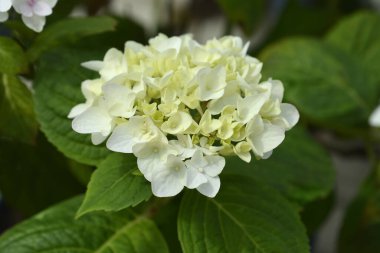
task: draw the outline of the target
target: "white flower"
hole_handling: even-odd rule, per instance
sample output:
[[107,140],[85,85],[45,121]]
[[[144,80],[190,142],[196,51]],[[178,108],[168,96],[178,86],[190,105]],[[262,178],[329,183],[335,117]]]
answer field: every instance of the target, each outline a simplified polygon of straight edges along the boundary
[[103,60],[104,61],[91,61],[83,63],[82,62],[82,66],[92,70],[99,71],[100,74],[104,81],[108,81],[115,77],[116,77],[120,74],[126,73],[128,69],[127,61],[126,60],[123,53],[115,48],[110,48],[112,49],[108,50]]
[[73,119],[72,126],[76,132],[85,134],[90,133],[102,133],[103,135],[107,135],[111,132],[112,126],[112,118],[104,108],[98,106],[89,108],[85,111]]
[[161,127],[162,131],[163,131],[169,134],[174,134],[174,135],[178,134],[182,134],[192,125],[193,121],[192,117],[187,113],[185,112],[176,112],[175,114],[169,117],[167,121],[162,124]]
[[138,158],[137,161],[138,167],[148,181],[151,181],[153,176],[157,170],[160,166],[160,165],[165,164],[169,155],[177,155],[179,151],[167,143],[163,142],[158,139],[155,139],[150,142],[146,143],[140,143],[133,146],[133,151],[134,155]]
[[103,86],[103,94],[105,106],[107,107],[109,114],[115,117],[119,117],[128,118],[132,117],[135,113],[136,109],[134,106],[136,96],[135,93],[126,87],[115,83],[108,83]]
[[93,80],[87,80],[83,82],[82,81],[81,88],[82,92],[86,100],[86,102],[81,104],[79,104],[72,108],[68,116],[70,118],[74,118],[76,117],[85,111],[92,106],[96,99],[100,95],[102,91],[101,87],[102,87],[103,83],[101,79],[97,79]]
[[224,89],[226,85],[226,73],[224,68],[220,66],[214,69],[208,68],[207,67],[200,70],[198,74],[198,79],[200,94],[200,101],[207,101],[213,99],[217,99],[223,96],[224,92]]
[[285,129],[279,126],[268,123],[263,122],[260,116],[257,116],[249,122],[246,129],[247,140],[251,145],[253,152],[258,156],[263,158],[266,153],[271,151],[279,145],[284,140],[285,136]]
[[142,143],[146,143],[156,138],[157,139],[165,140],[166,138],[159,130],[152,121],[149,117],[139,116],[132,116],[128,122],[119,124],[114,130],[107,142],[107,148],[113,151],[117,152],[128,153],[132,153],[133,148],[135,144]]
[[16,11],[17,12],[22,15],[22,19],[26,26],[33,30],[37,32],[41,32],[44,26],[46,21],[45,17],[51,15],[53,7],[57,4],[57,0],[13,0],[13,6]]
[[370,117],[369,120],[369,124],[374,127],[380,127],[380,106],[378,106],[373,112]]
[[266,94],[258,94],[254,95],[248,96],[242,99],[242,98],[237,101],[237,120],[242,123],[246,123],[250,121],[253,117],[257,115],[264,104],[268,99]]
[[99,144],[110,136],[106,144],[107,148],[115,152],[132,153],[137,157],[137,166],[146,179],[152,183],[152,191],[157,196],[175,196],[185,187],[198,190],[202,194],[213,198],[221,188],[219,176],[225,165],[224,156],[236,155],[246,162],[250,162],[253,154],[257,158],[268,158],[276,147],[284,140],[285,132],[294,126],[299,120],[299,113],[292,104],[282,103],[284,88],[280,81],[271,79],[260,82],[262,63],[253,57],[246,55],[247,45],[243,46],[242,39],[235,37],[226,37],[209,41],[204,45],[199,44],[188,35],[170,38],[161,34],[149,41],[149,45],[145,46],[135,42],[126,42],[124,52],[114,49],[108,50],[103,60],[85,62],[83,66],[99,72],[100,77],[94,80],[82,82],[82,90],[87,102],[74,106],[68,117],[73,118],[73,129],[80,133],[91,133],[93,144]]
[[202,151],[198,150],[191,159],[186,161],[185,163],[188,169],[187,172],[187,179],[186,186],[191,189],[195,188],[204,195],[212,198],[216,195],[219,190],[220,186],[220,180],[218,176],[222,171],[225,165],[225,159],[220,156],[207,156],[203,157]]
[[185,165],[181,158],[177,157],[173,155],[169,155],[165,163],[161,164],[156,164],[155,166],[157,169],[153,176],[151,181],[152,183],[152,191],[155,196],[162,197],[170,197],[176,195],[182,191],[186,183],[186,179],[187,173]]
[[10,0],[1,0],[0,3],[0,22],[3,22],[7,20],[8,18],[8,13],[7,13],[10,9],[12,5],[12,1]]

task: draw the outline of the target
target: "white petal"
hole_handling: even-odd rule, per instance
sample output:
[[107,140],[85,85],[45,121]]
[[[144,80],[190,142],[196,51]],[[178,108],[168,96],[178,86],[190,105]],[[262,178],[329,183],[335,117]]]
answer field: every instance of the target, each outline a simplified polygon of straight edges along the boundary
[[218,192],[220,188],[220,178],[218,177],[209,177],[207,183],[205,183],[196,188],[202,194],[206,196],[211,198],[215,197]]
[[272,85],[271,94],[272,98],[277,99],[280,101],[282,101],[284,92],[284,88],[282,82],[278,80],[269,80],[269,81]]
[[272,149],[271,151],[265,152],[263,155],[262,159],[267,159],[272,155],[273,151]]
[[177,195],[183,189],[186,182],[186,169],[184,164],[182,160],[177,157],[170,156],[166,164],[160,169],[155,172],[152,178],[152,191],[155,196],[160,197],[169,197]]
[[80,104],[79,104],[72,108],[68,116],[68,118],[74,118],[76,117],[85,111],[90,107],[90,104],[84,103]]
[[110,132],[112,127],[112,119],[102,108],[96,107],[90,107],[90,108],[75,118],[72,123],[72,127],[76,132],[81,133],[101,133]]
[[6,12],[10,9],[12,5],[12,1],[10,0],[1,0],[0,3],[0,12]]
[[197,75],[197,79],[199,84],[199,95],[201,101],[207,101],[213,99],[217,99],[223,96],[224,92],[224,88],[226,87],[226,71],[224,67],[218,67],[214,69],[210,68],[204,68],[199,71]]
[[33,6],[33,10],[36,15],[41,16],[47,16],[52,14],[52,9],[49,4],[43,1],[37,1]]
[[100,71],[103,68],[104,64],[102,61],[89,61],[81,63],[81,66],[88,69],[96,71]]
[[137,163],[139,169],[147,180],[150,181],[152,180],[152,176],[154,171],[161,167],[163,163],[165,163],[170,155],[177,155],[176,150],[166,143],[161,142],[156,140],[154,140],[148,143],[138,143],[133,146],[133,153],[137,158],[138,156]]
[[205,171],[207,175],[211,176],[209,177],[214,177],[220,174],[225,166],[225,158],[221,156],[205,156],[206,161],[208,162],[208,166],[204,168]]
[[136,96],[131,90],[124,86],[114,83],[108,83],[102,87],[106,105],[111,116],[129,118],[135,114],[136,108],[134,108],[134,104]]
[[239,99],[237,103],[237,112],[238,120],[243,123],[246,123],[250,121],[253,117],[257,115],[264,104],[267,100],[268,98],[266,94],[257,94],[255,95],[250,96],[243,98],[245,99]]
[[155,169],[157,169],[158,165],[164,161],[161,161],[160,157],[156,156],[158,157],[146,158],[138,158],[137,161],[137,165],[140,171],[148,181],[152,181],[152,177]]
[[27,17],[23,15],[22,18],[22,19],[26,26],[33,30],[37,32],[41,32],[46,22],[45,17],[43,17],[35,15],[31,17]]
[[189,168],[187,171],[187,178],[186,187],[190,188],[188,189],[192,189],[196,188],[202,184],[207,182],[207,177],[202,173],[198,170],[194,168]]
[[274,125],[266,124],[265,129],[261,137],[261,139],[263,146],[263,152],[265,153],[270,151],[277,147],[280,143],[281,144],[285,137],[285,130],[282,128],[278,126]]
[[291,128],[296,125],[299,119],[299,113],[295,106],[294,106],[291,104],[286,103],[282,103],[280,106],[281,110],[281,116],[285,119],[287,123],[287,127],[286,128],[287,130]]
[[369,124],[374,127],[380,127],[380,106],[378,106],[371,115],[369,119]]
[[98,145],[102,143],[108,136],[109,135],[104,135],[101,133],[92,133],[91,136],[91,140],[94,145]]
[[172,49],[176,50],[176,52],[179,52],[181,45],[182,40],[178,37],[176,37],[166,38],[168,37],[162,34],[160,34],[154,38],[149,40],[149,44],[155,49],[160,52],[163,52],[167,50]]
[[188,160],[185,162],[188,168],[192,168],[197,170],[201,168],[202,169],[206,166],[208,165],[207,161],[203,156],[202,151],[198,150],[194,153],[194,154],[190,160]]
[[7,12],[0,12],[0,22],[5,22],[8,18],[9,16]]
[[12,0],[12,3],[13,7],[17,13],[22,14],[24,13],[21,11],[27,7],[29,7],[31,13],[32,13],[32,9],[30,7],[25,1],[26,0]]
[[237,153],[238,157],[247,163],[249,163],[251,160],[251,154],[248,152],[244,152],[246,153]]
[[123,123],[119,125],[113,130],[112,134],[108,140],[106,144],[107,148],[111,150],[116,152],[127,153],[132,153],[132,146],[139,142],[138,141],[135,137],[130,124],[129,123]]

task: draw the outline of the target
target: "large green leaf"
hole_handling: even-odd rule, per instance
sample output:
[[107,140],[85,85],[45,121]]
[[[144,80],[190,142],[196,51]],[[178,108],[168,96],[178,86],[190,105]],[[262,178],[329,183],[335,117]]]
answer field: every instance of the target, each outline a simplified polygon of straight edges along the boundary
[[0,73],[14,74],[18,73],[23,72],[27,69],[28,64],[27,59],[23,50],[16,42],[11,39],[4,37],[0,36]]
[[343,20],[328,33],[326,37],[326,41],[337,46],[342,49],[353,54],[357,55],[362,57],[369,53],[373,46],[379,47],[380,33],[380,16],[378,13],[364,12],[359,12]]
[[316,40],[301,38],[291,38],[279,42],[266,49],[261,56],[264,63],[264,76],[282,80],[285,86],[285,98],[295,104],[303,115],[309,120],[333,127],[349,127],[366,126],[368,118],[373,108],[377,103],[378,98],[376,94],[378,89],[377,85],[369,76],[367,69],[358,62],[356,58],[339,49]]
[[235,174],[252,177],[256,179],[272,186],[277,189],[289,199],[294,202],[302,205],[317,199],[328,195],[331,190],[334,183],[334,171],[331,159],[321,146],[317,143],[300,127],[296,127],[287,133],[285,140],[279,147],[274,150],[273,154],[269,159],[261,160],[254,160],[248,164],[235,157],[229,158],[225,169],[222,173],[229,174]]
[[331,44],[344,50],[355,57],[355,60],[367,70],[368,74],[377,87],[377,98],[380,98],[380,76],[378,72],[380,64],[380,16],[378,13],[364,12],[359,12],[343,20],[333,29],[326,35],[326,41]]
[[305,230],[298,215],[292,206],[274,190],[251,178],[235,176],[222,178],[222,187],[216,198],[207,198],[194,191],[186,193],[181,204],[178,220],[178,229],[180,242],[185,253],[202,252],[212,253],[217,252],[250,252],[271,253],[275,252],[288,253],[302,253],[309,252],[308,241]]
[[106,157],[110,152],[103,146],[96,146],[92,144],[88,135],[80,135],[73,131],[71,127],[71,120],[67,116],[72,107],[84,101],[84,99],[80,91],[81,82],[90,78],[94,78],[95,74],[81,67],[79,63],[90,60],[102,58],[95,53],[83,50],[77,50],[61,49],[42,58],[40,64],[35,82],[36,87],[35,96],[36,113],[42,129],[50,141],[62,152],[67,156],[79,162],[91,165],[96,165]]
[[148,200],[152,194],[150,184],[138,171],[135,157],[133,155],[121,154],[112,154],[105,159],[98,167],[92,176],[83,202],[78,212],[79,216],[89,212],[98,210],[111,211],[118,211],[128,207],[137,205],[143,201]]
[[34,115],[32,95],[26,86],[20,82],[20,81],[16,76],[4,74],[0,75],[0,118],[1,116],[0,125],[0,136],[19,140],[20,141],[28,143],[33,143],[37,132],[38,125]]
[[4,234],[0,238],[0,252],[15,253],[39,253],[43,252],[56,253],[87,253],[91,252],[102,253],[164,253],[168,252],[167,246],[162,236],[153,222],[143,217],[137,217],[129,211],[118,213],[109,214],[105,213],[96,213],[88,215],[78,220],[74,219],[75,213],[81,201],[81,198],[76,198],[53,207],[16,226]]
[[49,144],[41,133],[34,144],[27,144],[4,140],[0,140],[0,190],[5,202],[22,214],[27,216],[35,213],[51,205],[82,192],[84,189],[73,177],[68,168],[67,160]]
[[68,19],[60,21],[50,26],[41,33],[36,39],[34,43],[28,52],[28,56],[29,56],[31,60],[35,60],[45,51],[63,44],[76,41],[90,35],[92,35],[114,30],[116,26],[117,22],[113,18],[107,17],[87,17],[89,18],[84,18]]

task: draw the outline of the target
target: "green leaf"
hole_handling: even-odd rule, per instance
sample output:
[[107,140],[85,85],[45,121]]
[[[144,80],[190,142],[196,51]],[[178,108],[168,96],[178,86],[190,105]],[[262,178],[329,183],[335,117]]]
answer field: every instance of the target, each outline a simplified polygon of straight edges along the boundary
[[31,93],[25,85],[21,83],[19,79],[16,76],[4,74],[0,76],[0,118],[1,116],[0,125],[0,136],[16,139],[22,142],[31,143],[35,142],[35,136],[37,132],[38,125],[35,116],[33,108],[34,107]]
[[53,143],[60,151],[70,158],[84,164],[92,165],[96,165],[111,153],[103,146],[96,146],[91,143],[89,135],[82,135],[73,131],[71,127],[71,120],[67,116],[72,107],[85,101],[80,91],[81,82],[87,79],[94,78],[96,74],[81,67],[79,63],[94,59],[100,59],[99,55],[92,51],[79,50],[60,49],[56,51],[46,55],[41,61],[35,82],[36,89],[35,92],[35,108],[38,120],[41,125],[41,128],[46,135],[49,141]]
[[37,59],[44,51],[72,42],[77,41],[82,38],[87,36],[101,33],[114,30],[117,24],[117,23],[113,18],[107,17],[90,17],[84,18],[68,19],[60,21],[46,28],[36,39],[34,43],[28,52],[29,58],[33,61]]
[[343,20],[332,30],[328,33],[325,40],[329,43],[344,50],[351,55],[354,56],[356,61],[366,69],[368,74],[377,88],[375,93],[378,100],[380,97],[380,74],[379,76],[378,71],[380,64],[380,17],[378,13],[364,12],[359,12]]
[[136,174],[138,171],[135,157],[133,155],[121,154],[116,153],[109,156],[101,163],[92,175],[84,200],[78,212],[78,216],[97,210],[112,211],[118,211],[131,206],[135,206],[140,203],[149,199],[152,194],[150,183],[141,175]]
[[377,103],[377,84],[372,81],[368,74],[368,71],[353,57],[338,48],[326,44],[316,40],[301,38],[292,38],[281,41],[267,48],[260,57],[264,63],[264,67],[263,71],[266,78],[271,77],[282,80],[285,87],[285,98],[296,105],[305,118],[313,122],[329,126],[335,128],[341,127],[345,128],[350,127],[367,126],[367,121],[370,114]]
[[84,189],[69,172],[67,160],[49,144],[41,133],[33,145],[4,140],[0,140],[0,191],[5,202],[22,214],[28,216],[44,209],[51,205],[82,192]]
[[302,253],[309,252],[308,241],[305,230],[298,215],[292,206],[274,190],[251,178],[236,176],[222,178],[222,187],[216,198],[207,198],[195,191],[186,193],[181,204],[178,220],[178,229],[180,242],[185,253],[202,252],[212,253],[217,252],[252,252],[271,253],[275,252],[288,253]]
[[23,50],[16,42],[8,38],[0,36],[0,72],[4,73],[11,74],[21,73],[26,71],[28,66],[28,62]]
[[217,0],[220,6],[227,16],[231,21],[242,25],[246,33],[250,34],[260,20],[265,14],[265,6],[266,2],[261,0],[252,1],[240,0]]
[[157,201],[163,201],[161,202],[168,201],[159,207],[159,211],[153,217],[154,221],[156,222],[157,226],[161,232],[168,244],[170,252],[176,253],[182,252],[180,243],[178,237],[178,233],[177,224],[173,218],[178,217],[180,203],[182,199],[182,195],[178,195],[173,198],[167,198],[165,199],[161,198]]
[[380,235],[380,171],[380,164],[374,174],[370,175],[369,179],[363,185],[358,195],[348,208],[341,229],[339,239],[339,252],[344,253],[374,253],[379,251],[380,247],[380,243],[379,239]]
[[348,52],[362,57],[369,53],[372,49],[372,47],[377,47],[380,40],[380,17],[378,13],[364,12],[359,12],[355,14],[348,17],[344,19],[328,33],[326,37],[326,41]]
[[229,158],[225,169],[222,173],[229,174],[234,174],[252,177],[279,190],[285,197],[293,202],[303,205],[316,199],[327,196],[333,187],[334,181],[334,171],[331,159],[323,148],[308,135],[305,130],[300,127],[296,127],[288,132],[284,142],[277,148],[273,151],[273,155],[269,158],[264,160],[254,160],[249,164],[242,161],[236,157]]
[[0,252],[15,253],[67,252],[86,253],[94,252],[99,253],[107,253],[111,252],[116,253],[168,253],[168,248],[161,234],[153,222],[143,217],[136,217],[130,212],[125,212],[108,214],[100,212],[88,215],[78,220],[74,219],[75,213],[81,201],[81,198],[76,198],[53,207],[14,227],[0,237]]

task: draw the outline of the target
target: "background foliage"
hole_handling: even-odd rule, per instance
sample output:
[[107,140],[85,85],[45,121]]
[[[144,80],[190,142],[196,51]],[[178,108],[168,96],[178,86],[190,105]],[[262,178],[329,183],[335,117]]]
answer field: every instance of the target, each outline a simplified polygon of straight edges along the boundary
[[[187,32],[188,23],[202,21],[211,17],[202,15],[202,6],[210,14],[221,14],[226,23],[224,34],[239,30],[255,43],[251,54],[264,62],[264,76],[282,80],[285,86],[285,99],[296,105],[301,114],[301,123],[289,132],[285,140],[269,160],[255,161],[247,164],[236,158],[229,158],[222,176],[222,189],[215,199],[210,199],[190,190],[174,198],[153,198],[148,182],[138,173],[135,159],[131,156],[111,153],[103,146],[93,146],[88,136],[75,133],[67,116],[71,108],[84,100],[80,92],[80,81],[94,77],[93,73],[81,67],[80,63],[93,59],[100,59],[109,47],[122,48],[125,41],[132,40],[146,43],[149,31],[125,17],[115,17],[107,6],[108,1],[62,1],[58,3],[43,32],[36,34],[26,29],[17,18],[0,26],[0,191],[7,213],[0,213],[0,225],[9,229],[0,236],[0,252],[14,253],[45,252],[217,252],[259,252],[302,253],[311,251],[313,246],[310,239],[327,216],[333,202],[335,175],[330,153],[341,151],[330,142],[355,140],[359,147],[357,152],[369,160],[374,168],[347,212],[340,234],[338,252],[379,253],[380,220],[379,131],[368,127],[368,117],[380,101],[380,15],[361,1],[245,1],[239,0],[191,1],[178,19],[172,9],[170,21],[163,25],[157,22],[158,30],[171,35]],[[88,17],[73,18],[68,15],[80,5]],[[333,141],[327,142],[320,138],[323,133],[333,137]],[[24,85],[25,79],[34,81],[32,87]],[[100,11],[108,16],[94,15]]]

